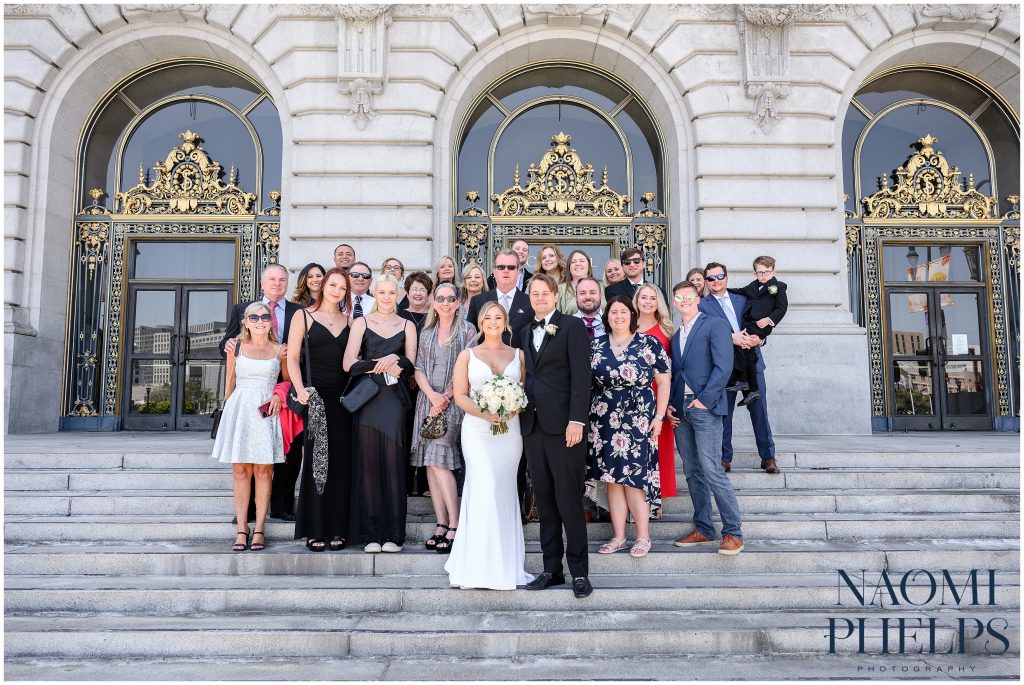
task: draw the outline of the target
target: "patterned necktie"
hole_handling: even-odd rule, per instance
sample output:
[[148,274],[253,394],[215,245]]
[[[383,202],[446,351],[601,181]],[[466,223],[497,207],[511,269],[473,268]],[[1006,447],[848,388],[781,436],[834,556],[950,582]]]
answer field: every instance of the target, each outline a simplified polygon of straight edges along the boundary
[[276,301],[270,301],[268,306],[270,310],[272,321],[273,329],[277,337],[279,342],[281,341],[281,333],[278,324],[277,308],[278,304]]
[[739,324],[730,297],[727,296],[719,300],[722,304],[724,310],[734,332],[739,332]]
[[595,328],[594,323],[595,317],[586,317],[582,317],[585,322],[587,329],[588,337],[593,340],[595,333]]
[[505,310],[507,314],[510,310],[511,304],[511,296],[506,294],[502,294],[499,299],[501,305]]
[[354,300],[355,304],[354,303],[353,319],[361,318],[364,314],[363,313],[361,302],[361,296],[355,296]]

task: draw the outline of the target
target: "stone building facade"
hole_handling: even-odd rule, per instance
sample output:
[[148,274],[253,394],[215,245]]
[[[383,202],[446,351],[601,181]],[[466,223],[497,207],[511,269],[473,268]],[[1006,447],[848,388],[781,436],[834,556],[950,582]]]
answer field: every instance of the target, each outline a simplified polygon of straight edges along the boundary
[[772,423],[778,433],[865,433],[875,429],[1018,429],[1019,172],[1020,22],[1017,5],[279,4],[5,5],[5,432],[202,428],[218,393],[217,316],[190,315],[256,294],[260,265],[277,260],[296,272],[309,261],[330,265],[334,245],[347,241],[375,271],[387,256],[402,259],[408,271],[429,270],[445,255],[484,262],[512,237],[584,247],[603,259],[634,243],[645,249],[651,277],[669,286],[709,260],[726,263],[737,286],[748,282],[752,257],[773,254],[790,294],[791,312],[765,349]]

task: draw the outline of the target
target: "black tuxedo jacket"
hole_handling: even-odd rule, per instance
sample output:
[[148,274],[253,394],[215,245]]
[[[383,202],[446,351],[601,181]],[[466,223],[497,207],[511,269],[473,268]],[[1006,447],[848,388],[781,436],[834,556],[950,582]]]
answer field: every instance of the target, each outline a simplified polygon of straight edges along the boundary
[[[763,285],[756,279],[743,288],[734,289],[730,287],[729,291],[735,294],[745,295],[747,299],[742,315],[742,324],[755,322],[767,316],[775,325],[779,324],[788,310],[787,285],[773,277]],[[768,291],[771,286],[776,286],[777,291],[774,295]]]
[[526,372],[525,388],[529,403],[521,415],[521,427],[523,435],[531,435],[536,428],[550,435],[563,435],[570,420],[583,423],[585,441],[591,401],[591,386],[592,382],[590,344],[585,325],[581,319],[563,314],[556,310],[549,322],[559,328],[554,335],[545,334],[539,350],[534,351],[532,326],[528,324],[518,331],[519,348],[524,351]]
[[[604,292],[606,302],[616,296],[623,296],[632,301],[634,295],[639,286],[635,286],[627,279],[606,287]],[[652,283],[660,290],[665,297],[664,290]],[[649,283],[645,281],[644,284]]]
[[[526,294],[516,289],[509,312],[510,326],[513,332],[517,332],[525,325],[529,324],[534,319],[534,311]],[[467,314],[467,319],[475,328],[479,328],[478,323],[478,315],[482,308],[487,302],[498,302],[498,290],[490,290],[472,297]],[[515,347],[519,347],[519,337],[507,332],[501,337],[505,344]],[[479,339],[482,340],[482,333]]]
[[[247,307],[254,301],[247,301],[235,305],[229,317],[226,333],[219,344],[220,355],[225,358],[225,345],[228,340],[238,337],[241,331],[241,320]],[[283,338],[280,343],[287,343],[291,320],[295,313],[303,309],[302,305],[285,300],[285,317]]]
[[[526,289],[529,281],[533,274],[529,270],[524,268],[523,271],[523,289]],[[494,290],[496,287],[496,282],[494,277],[493,272],[489,275],[488,274],[487,282],[489,289]]]

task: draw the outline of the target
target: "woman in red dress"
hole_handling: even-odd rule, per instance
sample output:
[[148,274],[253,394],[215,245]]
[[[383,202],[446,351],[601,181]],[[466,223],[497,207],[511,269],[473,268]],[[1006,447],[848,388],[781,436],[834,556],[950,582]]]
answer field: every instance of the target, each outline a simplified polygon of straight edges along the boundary
[[[671,356],[670,343],[674,329],[668,307],[660,290],[651,284],[644,284],[637,291],[633,300],[639,314],[638,330],[657,338]],[[674,430],[661,430],[658,443],[658,456],[661,494],[662,499],[677,496],[678,492],[676,484]],[[653,518],[661,518],[661,509],[652,512]]]

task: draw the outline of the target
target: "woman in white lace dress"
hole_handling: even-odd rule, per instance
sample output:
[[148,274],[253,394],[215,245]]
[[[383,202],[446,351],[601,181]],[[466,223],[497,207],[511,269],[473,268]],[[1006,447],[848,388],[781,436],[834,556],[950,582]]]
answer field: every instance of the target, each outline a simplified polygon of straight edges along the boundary
[[246,524],[251,481],[255,475],[256,522],[249,550],[258,551],[265,548],[264,527],[270,501],[273,465],[285,461],[280,419],[281,400],[272,392],[280,372],[288,379],[287,367],[282,368],[285,357],[285,346],[278,344],[269,307],[258,301],[249,305],[244,312],[237,354],[227,355],[225,401],[212,456],[220,462],[232,464],[235,514],[238,527],[233,551],[244,551],[247,547],[249,530]]

